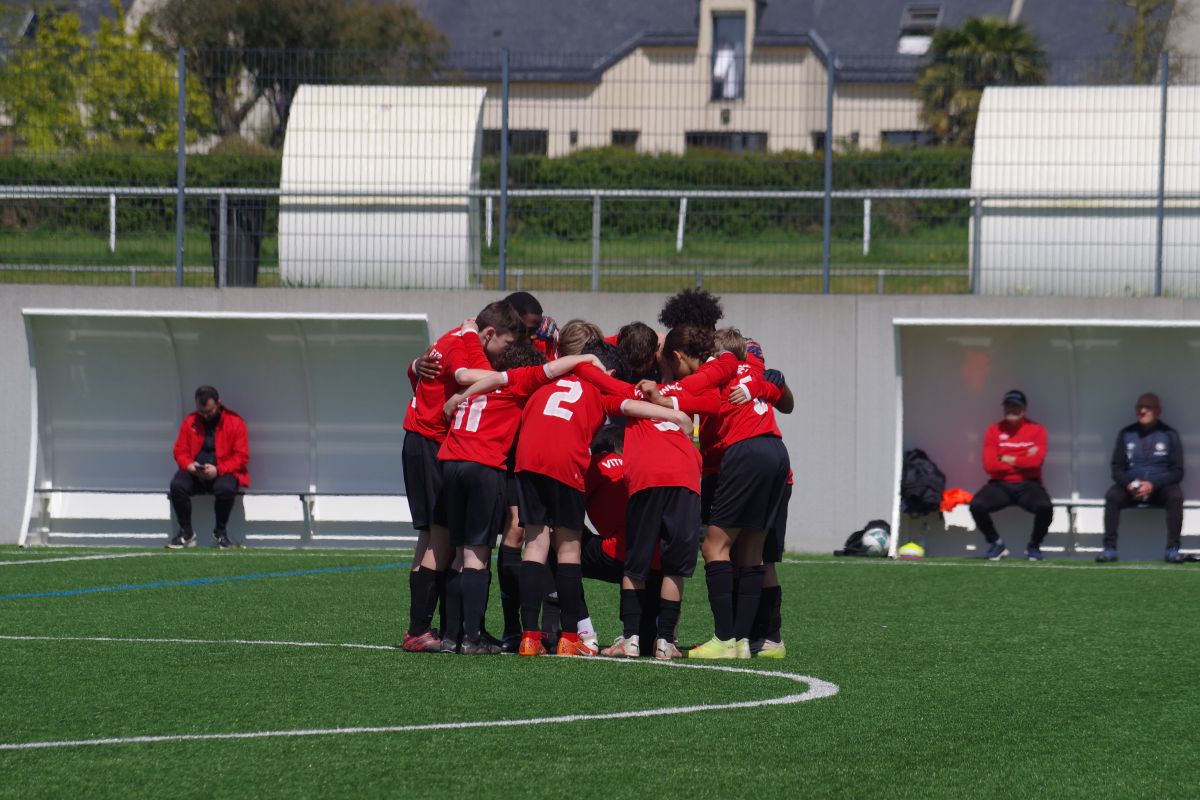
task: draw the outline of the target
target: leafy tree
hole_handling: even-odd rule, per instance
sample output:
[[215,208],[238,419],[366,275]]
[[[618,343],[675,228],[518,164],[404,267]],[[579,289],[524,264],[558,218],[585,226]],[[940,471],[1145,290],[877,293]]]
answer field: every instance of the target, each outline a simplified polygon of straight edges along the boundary
[[39,24],[33,45],[15,46],[0,71],[0,110],[9,121],[9,131],[20,145],[34,151],[53,151],[80,147],[85,141],[85,126],[79,101],[90,44],[83,34],[80,18],[73,14],[56,14]]
[[191,0],[166,0],[153,17],[162,42],[171,48],[184,47],[190,68],[199,73],[201,82],[212,101],[218,130],[223,135],[238,132],[255,106],[265,98],[272,112],[273,124],[267,139],[274,145],[281,140],[296,91],[302,83],[333,83],[353,81],[394,82],[426,79],[440,68],[446,48],[445,38],[411,6],[405,3],[378,3],[367,0],[208,0],[202,4]]
[[1037,85],[1045,82],[1046,56],[1035,37],[1022,25],[989,18],[970,18],[960,28],[937,31],[929,49],[930,61],[922,70],[916,83],[916,92],[922,103],[921,120],[940,142],[947,144],[972,145],[980,101],[985,87],[995,85]]
[[1192,13],[1191,6],[1187,0],[1110,0],[1107,31],[1115,37],[1113,53],[1101,72],[1100,79],[1106,82],[1144,84],[1155,82],[1159,76],[1161,54],[1168,46],[1168,37],[1172,24],[1178,24]]

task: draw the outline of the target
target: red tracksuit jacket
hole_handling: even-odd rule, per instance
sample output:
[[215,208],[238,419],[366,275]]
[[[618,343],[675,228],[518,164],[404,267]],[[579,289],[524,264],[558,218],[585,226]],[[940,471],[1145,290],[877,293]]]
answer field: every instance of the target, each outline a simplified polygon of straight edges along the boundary
[[[247,468],[249,457],[247,428],[243,419],[228,408],[223,407],[214,437],[218,474],[233,473],[240,487],[249,487],[250,476]],[[203,446],[204,438],[203,419],[194,411],[183,420],[173,450],[174,459],[180,468],[185,470],[193,462]]]

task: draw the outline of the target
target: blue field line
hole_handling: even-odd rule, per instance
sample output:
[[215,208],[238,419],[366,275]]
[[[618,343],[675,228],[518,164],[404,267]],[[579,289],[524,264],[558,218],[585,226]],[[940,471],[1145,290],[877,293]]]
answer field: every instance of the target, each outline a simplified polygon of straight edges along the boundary
[[0,595],[0,600],[10,600],[80,595],[107,592],[183,586],[194,586],[230,582],[345,572],[372,570],[406,569],[411,567],[411,562],[376,565],[359,565],[280,572],[260,573],[232,576],[211,577],[149,583],[42,592]]

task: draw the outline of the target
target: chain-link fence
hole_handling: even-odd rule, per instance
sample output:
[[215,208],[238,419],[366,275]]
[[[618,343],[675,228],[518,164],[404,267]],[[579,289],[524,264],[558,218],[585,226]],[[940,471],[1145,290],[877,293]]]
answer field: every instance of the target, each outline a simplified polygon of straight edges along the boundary
[[1200,295],[1200,65],[1184,59],[1162,63],[1155,83],[1135,85],[1114,75],[1108,62],[1057,64],[1034,75],[961,63],[837,55],[812,47],[783,46],[706,54],[667,40],[615,57],[450,52],[419,60],[380,52],[209,51],[175,55],[144,48],[18,48],[0,52],[0,281],[143,285],[263,285],[660,291],[698,283],[720,291],[977,292],[1008,294]]

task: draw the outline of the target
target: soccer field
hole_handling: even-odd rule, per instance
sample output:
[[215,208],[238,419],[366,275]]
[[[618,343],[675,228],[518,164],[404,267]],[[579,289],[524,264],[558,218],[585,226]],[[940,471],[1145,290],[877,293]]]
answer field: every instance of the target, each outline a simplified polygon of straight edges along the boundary
[[[1190,766],[1199,748],[1200,644],[1192,622],[1200,592],[1200,568],[1191,565],[862,560],[792,555],[783,566],[785,660],[664,664],[593,659],[475,657],[404,653],[396,649],[406,620],[408,551],[199,551],[1,548],[0,557],[0,797],[192,797],[437,796],[600,797],[1194,797]],[[712,631],[702,576],[688,582],[680,642],[703,641]],[[616,588],[587,581],[588,601],[603,640],[618,628]],[[488,627],[501,629],[494,582]]]

